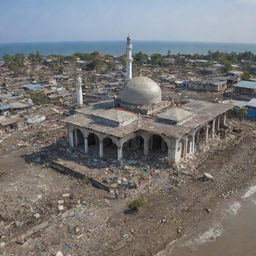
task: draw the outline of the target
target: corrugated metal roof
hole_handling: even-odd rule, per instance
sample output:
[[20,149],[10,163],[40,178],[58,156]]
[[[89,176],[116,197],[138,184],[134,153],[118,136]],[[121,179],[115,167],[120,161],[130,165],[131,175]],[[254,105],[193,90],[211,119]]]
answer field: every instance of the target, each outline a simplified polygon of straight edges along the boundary
[[1,111],[4,111],[9,109],[12,107],[8,104],[4,104],[6,105],[1,105],[0,108]]
[[247,107],[251,107],[256,108],[256,98],[254,98],[250,100],[246,105]]
[[28,85],[23,85],[23,88],[34,91],[40,89],[45,88],[40,84],[26,84]]
[[241,81],[234,85],[235,87],[244,88],[252,89],[256,89],[256,82],[250,81]]

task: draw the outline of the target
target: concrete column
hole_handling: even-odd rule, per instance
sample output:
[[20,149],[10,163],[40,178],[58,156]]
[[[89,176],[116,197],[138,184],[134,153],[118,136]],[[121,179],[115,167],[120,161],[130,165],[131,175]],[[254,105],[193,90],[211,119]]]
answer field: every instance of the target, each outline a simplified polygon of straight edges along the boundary
[[205,143],[208,143],[209,133],[209,127],[207,124],[205,127],[205,134],[204,135]]
[[212,134],[214,137],[215,131],[215,126],[216,120],[215,118],[212,122]]
[[99,139],[99,157],[102,158],[103,158],[103,140],[101,139]]
[[188,142],[188,138],[186,137],[184,141],[184,153],[183,151],[184,160],[187,156]]
[[195,134],[193,134],[192,137],[192,152],[195,152]]
[[225,112],[223,115],[223,124],[225,127],[226,123],[227,116]]
[[149,152],[149,139],[145,139],[144,137],[144,155],[147,156],[148,156]]
[[73,135],[73,131],[69,131],[69,141],[70,147],[74,147],[74,140]]
[[123,158],[123,153],[122,149],[124,149],[122,147],[118,147],[118,153],[117,151],[118,155],[118,158],[117,156],[118,161],[121,161]]
[[85,154],[88,154],[88,137],[84,137],[84,144]]
[[175,162],[177,162],[181,159],[178,159],[178,149],[179,141],[176,139],[172,139],[171,143],[168,143],[168,158],[169,160]]
[[217,120],[217,132],[220,128],[220,117],[218,115]]

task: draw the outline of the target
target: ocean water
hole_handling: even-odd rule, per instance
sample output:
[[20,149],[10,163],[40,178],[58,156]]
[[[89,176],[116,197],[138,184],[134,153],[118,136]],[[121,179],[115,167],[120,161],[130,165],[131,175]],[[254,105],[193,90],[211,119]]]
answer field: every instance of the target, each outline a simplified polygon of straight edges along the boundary
[[[85,42],[44,42],[22,43],[0,43],[0,56],[1,58],[5,52],[12,55],[21,52],[27,55],[27,54],[38,51],[43,55],[50,55],[54,54],[59,55],[70,55],[76,52],[80,52],[89,53],[97,50],[99,53],[119,56],[125,53],[125,41],[87,41]],[[206,54],[209,50],[213,51],[232,52],[238,52],[251,51],[256,53],[256,44],[226,43],[213,43],[191,42],[178,42],[156,41],[134,41],[134,53],[141,51],[148,54],[158,53],[166,55],[169,49],[174,54],[181,53],[192,54],[197,53],[202,54]]]
[[224,256],[256,256],[256,227],[255,223],[256,215],[256,186],[252,185],[247,191],[240,193],[233,199],[229,200],[222,205],[218,214],[202,223],[196,228],[195,232],[186,235],[179,240],[174,241],[169,244],[166,249],[155,255],[158,256],[217,256],[215,255]]

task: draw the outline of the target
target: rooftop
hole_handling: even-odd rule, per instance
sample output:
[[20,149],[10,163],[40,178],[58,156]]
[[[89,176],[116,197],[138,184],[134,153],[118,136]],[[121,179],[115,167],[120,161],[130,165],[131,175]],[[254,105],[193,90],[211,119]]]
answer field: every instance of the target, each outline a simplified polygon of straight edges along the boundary
[[[78,111],[82,114],[76,114],[66,118],[61,122],[72,124],[82,128],[86,128],[89,130],[98,132],[120,138],[129,135],[134,132],[139,131],[148,131],[154,134],[163,135],[170,137],[180,138],[187,134],[192,130],[201,126],[218,116],[233,108],[234,106],[230,104],[212,103],[198,100],[196,101],[192,101],[180,107],[170,109],[163,113],[162,114],[168,118],[172,118],[177,120],[181,120],[181,122],[175,125],[162,123],[155,121],[155,118],[151,118],[143,116],[137,116],[136,120],[122,126],[114,127],[95,122],[91,116],[93,108],[99,107],[96,113],[102,112],[101,116],[105,117],[104,113],[108,113],[107,118],[114,120],[118,120],[116,116],[122,113],[129,116],[135,114],[121,110],[113,109],[115,111],[108,111],[105,107],[112,103],[111,102],[103,103],[99,103],[87,108],[83,108]],[[121,116],[119,120],[124,120]],[[100,105],[103,107],[103,109],[100,109]]]
[[119,125],[124,125],[132,122],[136,120],[137,120],[137,115],[131,112],[129,112],[125,110],[113,108],[114,109],[100,109],[92,111],[91,115],[94,117],[102,119],[108,121],[112,121],[118,124]]
[[19,121],[19,117],[18,116],[14,116],[10,117],[0,116],[0,126],[6,126],[12,124],[13,124]]
[[179,122],[182,120],[187,118],[191,116],[193,113],[190,112],[180,108],[171,108],[157,115],[158,118],[172,121]]
[[242,88],[252,89],[256,89],[256,82],[250,81],[241,81],[239,82],[233,86],[237,87]]
[[24,87],[22,88],[27,89],[32,91],[36,91],[36,90],[44,88],[41,84],[27,84],[22,86]]

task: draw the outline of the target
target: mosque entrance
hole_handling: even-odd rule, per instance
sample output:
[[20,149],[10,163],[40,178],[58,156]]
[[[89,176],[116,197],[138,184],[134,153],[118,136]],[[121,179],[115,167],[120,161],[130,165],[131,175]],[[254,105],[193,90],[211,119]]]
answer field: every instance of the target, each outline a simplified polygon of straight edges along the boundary
[[149,143],[149,151],[154,154],[162,155],[166,156],[167,154],[168,148],[166,143],[161,136],[157,135],[154,135],[150,138]]
[[107,137],[105,139],[104,137],[103,143],[103,147],[104,157],[116,160],[117,158],[117,146],[113,142],[111,138]]
[[81,129],[75,129],[73,132],[74,144],[77,149],[81,151],[85,150],[84,149],[84,138],[83,133],[79,130]]
[[144,147],[144,141],[142,137],[138,135],[138,136],[134,137],[136,138],[131,139],[125,143],[124,142],[123,149],[123,157],[126,159],[139,159],[142,155],[143,157]]
[[200,145],[202,145],[205,141],[205,128],[203,127],[196,132],[195,147],[196,151],[199,151],[200,149]]
[[97,155],[98,157],[99,153],[99,140],[98,136],[92,133],[90,133],[88,137],[88,152],[93,155]]
[[85,146],[84,145],[84,137],[82,132],[78,129],[77,130],[77,147]]

